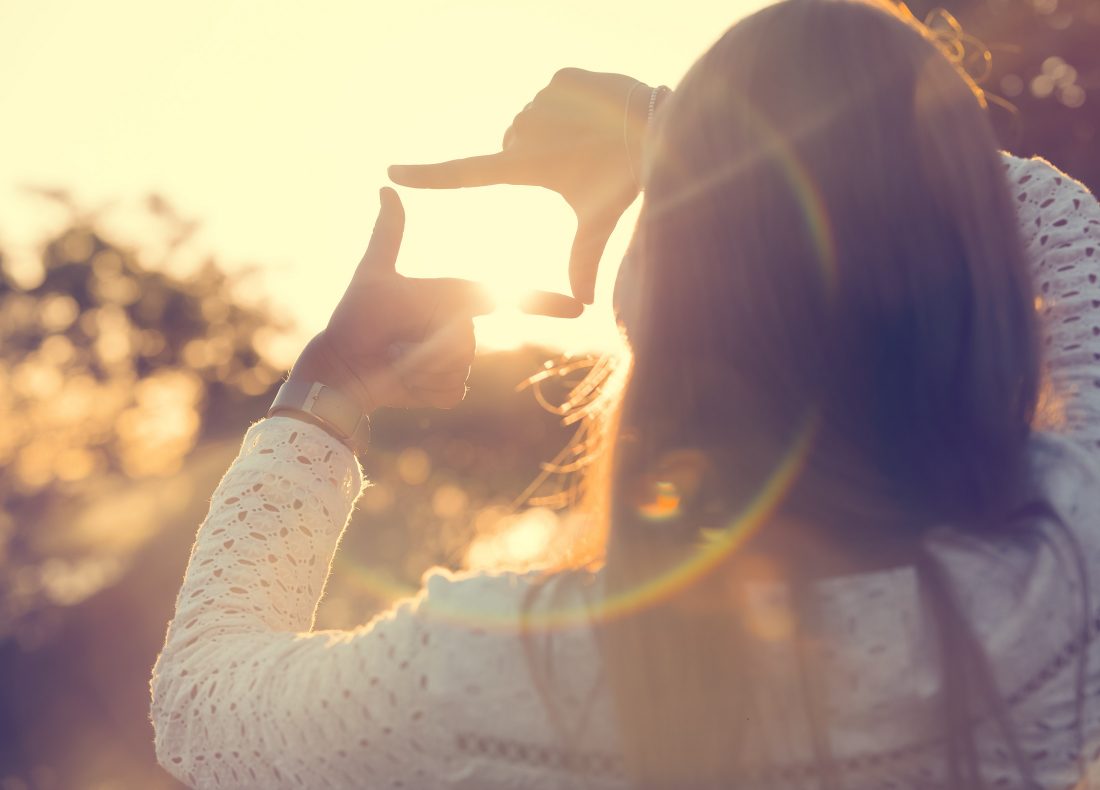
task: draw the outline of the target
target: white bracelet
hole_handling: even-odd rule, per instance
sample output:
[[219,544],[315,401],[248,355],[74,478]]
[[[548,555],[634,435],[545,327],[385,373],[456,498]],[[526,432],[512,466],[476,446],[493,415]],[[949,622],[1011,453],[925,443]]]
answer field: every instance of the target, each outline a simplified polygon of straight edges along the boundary
[[671,93],[671,89],[666,86],[658,86],[652,89],[649,103],[647,119],[647,127],[652,123],[655,114],[658,97],[667,93]]
[[353,449],[366,447],[370,434],[370,422],[368,416],[355,400],[337,389],[319,382],[300,380],[290,376],[281,386],[267,413],[269,417],[285,411],[308,415],[336,437]]

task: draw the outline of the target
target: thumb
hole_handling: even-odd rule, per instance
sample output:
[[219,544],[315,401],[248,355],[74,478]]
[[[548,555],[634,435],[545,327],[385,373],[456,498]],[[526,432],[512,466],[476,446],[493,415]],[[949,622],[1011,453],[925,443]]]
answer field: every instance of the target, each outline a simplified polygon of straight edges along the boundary
[[616,222],[589,218],[579,218],[577,230],[571,251],[569,266],[569,278],[573,297],[585,304],[592,304],[594,297],[594,291],[598,267],[609,238],[615,227]]
[[405,218],[404,210],[400,199],[396,191],[388,187],[383,187],[380,191],[380,209],[369,244],[356,270],[355,279],[370,275],[382,274],[395,272],[396,262],[403,234]]

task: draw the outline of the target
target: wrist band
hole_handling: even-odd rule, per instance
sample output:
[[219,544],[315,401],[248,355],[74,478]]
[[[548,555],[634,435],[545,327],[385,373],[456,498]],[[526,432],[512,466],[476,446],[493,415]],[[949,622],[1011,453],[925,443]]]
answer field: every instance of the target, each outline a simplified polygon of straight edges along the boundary
[[336,389],[321,383],[288,378],[281,386],[267,413],[269,417],[281,411],[290,411],[306,414],[319,423],[327,430],[354,450],[365,448],[369,439],[370,423],[367,415],[353,399]]
[[666,94],[671,93],[671,89],[662,85],[652,89],[649,103],[647,119],[647,126],[652,123],[656,111],[658,98]]

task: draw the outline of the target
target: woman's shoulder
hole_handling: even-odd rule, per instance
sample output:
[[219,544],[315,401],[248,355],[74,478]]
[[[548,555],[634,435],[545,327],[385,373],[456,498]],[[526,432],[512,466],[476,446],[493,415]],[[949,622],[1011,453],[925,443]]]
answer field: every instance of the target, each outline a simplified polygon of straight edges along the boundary
[[1059,237],[1071,233],[1079,226],[1089,224],[1089,208],[1095,201],[1087,187],[1081,182],[1040,156],[1022,157],[1002,151],[1000,155],[1011,195],[1016,208],[1025,245],[1036,250],[1045,245],[1036,243],[1050,234],[1050,228],[1062,228]]
[[[518,570],[474,570],[454,571],[436,566],[423,576],[424,600],[422,604],[432,616],[444,619],[455,617],[465,624],[491,630],[502,628],[512,631],[517,617],[537,626],[555,611],[566,606],[580,618],[599,574],[579,569],[560,570],[541,568]],[[472,620],[467,617],[471,608],[480,615]]]
[[[932,553],[942,559],[966,597],[979,601],[986,597],[1003,602],[1012,597],[1036,597],[1029,587],[1066,579],[1066,575],[1045,564],[1071,559],[1078,550],[1083,560],[1100,568],[1100,459],[1076,442],[1055,433],[1035,432],[1028,442],[1027,451],[1030,479],[1018,492],[1013,523],[997,534],[975,534],[946,527],[931,531],[927,544]],[[994,587],[1004,587],[1000,593],[990,593]],[[1100,603],[1100,585],[1094,592]]]
[[425,574],[422,595],[418,608],[420,618],[443,637],[456,652],[475,647],[483,655],[490,653],[509,658],[529,652],[545,642],[552,642],[556,651],[569,650],[584,652],[593,650],[592,621],[599,575],[582,570],[474,571],[455,572],[437,568]]
[[1054,432],[1036,430],[1028,444],[1029,464],[1036,495],[1042,497],[1066,525],[1084,533],[1086,538],[1093,534],[1100,542],[1100,521],[1094,520],[1100,507],[1100,456],[1078,442]]
[[1022,156],[1003,150],[999,152],[1001,161],[1008,175],[1015,180],[1017,186],[1025,187],[1037,179],[1041,180],[1050,179],[1054,186],[1070,185],[1084,188],[1082,183],[1040,155]]
[[1100,635],[1094,613],[1100,611],[1100,463],[1077,443],[1053,434],[1036,433],[1029,442],[1028,452],[1032,475],[1030,489],[1023,493],[1017,522],[998,535],[975,535],[945,528],[931,534],[927,545],[948,572],[955,595],[989,654],[1001,684],[1011,701],[1026,703],[1030,694],[1042,698],[1044,683],[1065,666],[1066,655]]
[[472,571],[460,572],[434,569],[425,575],[419,612],[422,620],[445,641],[447,660],[463,661],[462,654],[468,650],[498,659],[502,668],[517,661],[523,681],[528,679],[528,666],[531,655],[547,648],[572,660],[594,657],[595,645],[592,633],[593,611],[596,604],[598,575],[584,570]]

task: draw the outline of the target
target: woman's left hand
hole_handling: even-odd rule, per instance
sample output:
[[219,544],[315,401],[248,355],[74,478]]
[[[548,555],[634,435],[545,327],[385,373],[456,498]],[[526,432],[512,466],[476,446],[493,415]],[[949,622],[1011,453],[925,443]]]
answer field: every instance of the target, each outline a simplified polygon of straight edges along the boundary
[[638,195],[643,145],[652,90],[641,81],[622,74],[594,72],[576,68],[562,68],[517,116],[504,134],[501,152],[426,165],[393,165],[388,172],[395,183],[418,188],[457,188],[509,183],[545,187],[559,193],[576,213],[577,229],[569,259],[569,277],[574,297],[589,305],[593,300],[598,267],[607,243],[620,218]]
[[[290,373],[293,378],[324,383],[352,396],[366,413],[383,406],[451,408],[463,399],[475,348],[472,317],[493,311],[493,302],[478,283],[454,278],[409,278],[398,274],[395,267],[404,227],[404,211],[396,191],[385,187],[381,192],[381,207],[369,246],[325,329],[309,342]],[[527,312],[560,317],[577,317],[584,307],[570,296],[535,291],[523,307]]]

